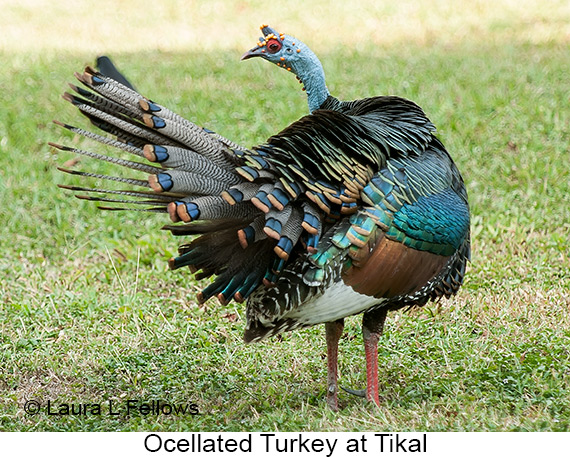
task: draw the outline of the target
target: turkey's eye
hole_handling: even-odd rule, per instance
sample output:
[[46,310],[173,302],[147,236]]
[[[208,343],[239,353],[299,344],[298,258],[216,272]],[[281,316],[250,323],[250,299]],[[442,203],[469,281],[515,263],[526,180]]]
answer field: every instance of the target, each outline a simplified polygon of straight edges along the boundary
[[269,53],[273,54],[277,52],[281,49],[282,45],[281,44],[278,40],[272,39],[268,41],[266,47]]

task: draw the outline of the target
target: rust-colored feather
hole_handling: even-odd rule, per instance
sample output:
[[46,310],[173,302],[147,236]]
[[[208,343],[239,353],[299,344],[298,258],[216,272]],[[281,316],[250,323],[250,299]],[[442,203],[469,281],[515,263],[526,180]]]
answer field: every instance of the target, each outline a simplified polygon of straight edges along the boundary
[[438,255],[425,251],[420,251],[407,247],[403,244],[389,239],[382,235],[377,241],[373,249],[366,254],[367,245],[358,252],[358,266],[353,266],[342,275],[345,284],[352,286],[356,292],[371,296],[389,298],[400,295],[411,294],[419,290],[442,269],[448,260],[448,257]]

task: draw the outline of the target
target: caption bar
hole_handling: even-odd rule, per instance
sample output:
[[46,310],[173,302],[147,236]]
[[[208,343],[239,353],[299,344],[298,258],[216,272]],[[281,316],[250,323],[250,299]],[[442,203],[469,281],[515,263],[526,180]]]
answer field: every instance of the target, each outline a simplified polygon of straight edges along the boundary
[[162,451],[169,453],[255,453],[315,454],[330,457],[334,456],[336,451],[340,455],[359,453],[383,453],[412,452],[425,453],[427,449],[427,434],[408,434],[404,437],[397,433],[385,433],[363,434],[358,438],[332,434],[325,438],[303,436],[302,432],[297,434],[282,433],[278,434],[271,433],[248,434],[243,438],[234,439],[220,434],[214,437],[209,434],[192,433],[188,438],[169,438],[157,433],[145,435],[144,448],[151,453]]

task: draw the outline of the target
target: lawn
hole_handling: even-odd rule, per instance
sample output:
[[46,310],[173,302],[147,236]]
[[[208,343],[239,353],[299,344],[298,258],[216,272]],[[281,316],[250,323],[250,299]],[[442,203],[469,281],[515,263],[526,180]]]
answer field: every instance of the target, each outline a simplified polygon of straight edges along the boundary
[[[403,1],[380,7],[370,0],[350,16],[340,4],[326,10],[319,1],[309,16],[290,12],[282,18],[273,10],[264,16],[248,1],[227,10],[210,23],[212,2],[166,2],[158,12],[123,3],[135,15],[127,25],[100,9],[74,14],[56,3],[41,16],[36,11],[48,2],[29,0],[3,6],[9,25],[0,41],[2,64],[0,79],[0,200],[0,430],[85,431],[137,430],[316,431],[570,431],[570,81],[568,77],[569,9],[565,2],[474,2],[472,12],[435,0],[413,12],[414,2]],[[201,285],[184,272],[169,272],[166,260],[176,252],[179,241],[161,230],[165,217],[135,213],[105,213],[59,189],[56,184],[78,182],[55,169],[75,156],[51,150],[47,141],[88,144],[52,124],[52,119],[88,125],[60,95],[74,76],[102,50],[109,52],[142,93],[192,120],[247,146],[257,144],[306,113],[306,101],[295,78],[262,61],[239,62],[239,56],[256,42],[261,21],[296,35],[319,52],[332,93],[345,100],[380,94],[396,94],[416,101],[434,122],[466,181],[472,213],[473,256],[464,286],[456,297],[415,310],[390,314],[379,347],[381,408],[340,392],[341,411],[334,413],[326,408],[326,350],[322,325],[251,346],[242,343],[246,307],[233,303],[224,307],[213,300],[199,306],[194,298]],[[340,385],[357,388],[366,384],[359,317],[348,319],[340,345]],[[50,414],[68,405],[101,405],[101,414],[66,415]],[[173,414],[144,414],[144,405],[155,401],[189,409]],[[24,411],[29,400],[40,402],[38,415]],[[335,19],[343,21],[342,33],[322,33],[335,27]],[[83,158],[77,166],[87,170],[92,164]],[[124,37],[110,39],[124,26]],[[109,405],[121,414],[109,415]]]

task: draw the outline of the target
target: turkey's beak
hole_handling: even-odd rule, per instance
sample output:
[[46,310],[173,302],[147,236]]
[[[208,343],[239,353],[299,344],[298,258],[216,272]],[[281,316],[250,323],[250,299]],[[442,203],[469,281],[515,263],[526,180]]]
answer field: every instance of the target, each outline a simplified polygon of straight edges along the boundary
[[242,55],[241,59],[242,61],[253,57],[264,57],[265,49],[265,47],[262,47],[256,46]]

